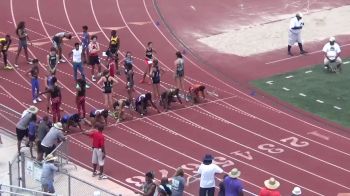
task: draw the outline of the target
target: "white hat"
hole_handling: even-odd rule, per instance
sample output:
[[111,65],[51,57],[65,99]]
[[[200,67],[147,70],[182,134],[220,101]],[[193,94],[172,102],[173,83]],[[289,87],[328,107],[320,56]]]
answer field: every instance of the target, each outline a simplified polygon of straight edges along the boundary
[[239,177],[241,173],[237,168],[233,168],[228,174],[229,177],[234,178],[238,178]]
[[48,155],[47,155],[45,159],[44,158],[45,162],[46,162],[50,161],[55,160],[58,158],[56,157],[51,154],[50,154]]
[[60,122],[58,122],[54,124],[54,127],[60,130],[64,129],[63,128],[62,123]]
[[294,187],[293,191],[291,192],[295,195],[301,195],[301,191],[300,187]]
[[295,15],[298,16],[302,18],[303,16],[304,15],[300,12]]
[[264,183],[265,187],[272,190],[277,189],[280,185],[281,184],[272,177],[269,179],[264,181]]
[[27,112],[34,114],[37,114],[39,110],[36,106],[30,106],[27,110]]
[[333,37],[330,37],[329,41],[331,42],[335,41],[335,37],[331,36]]

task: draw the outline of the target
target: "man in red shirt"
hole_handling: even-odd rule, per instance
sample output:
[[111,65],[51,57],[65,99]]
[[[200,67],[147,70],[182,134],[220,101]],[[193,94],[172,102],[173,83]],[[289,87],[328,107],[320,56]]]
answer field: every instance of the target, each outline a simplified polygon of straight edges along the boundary
[[259,196],[280,196],[280,192],[276,189],[278,189],[280,185],[280,183],[272,177],[269,179],[264,181],[264,183],[265,187],[261,189],[261,190],[259,194]]
[[105,140],[104,136],[102,132],[104,128],[104,126],[100,124],[97,124],[96,126],[97,130],[93,130],[92,132],[83,132],[83,134],[89,136],[91,139],[92,137],[92,155],[93,173],[92,177],[97,176],[96,168],[97,170],[97,164],[98,164],[100,168],[99,179],[105,179],[108,177],[103,174],[104,162],[106,154],[105,149],[105,145],[104,147]]

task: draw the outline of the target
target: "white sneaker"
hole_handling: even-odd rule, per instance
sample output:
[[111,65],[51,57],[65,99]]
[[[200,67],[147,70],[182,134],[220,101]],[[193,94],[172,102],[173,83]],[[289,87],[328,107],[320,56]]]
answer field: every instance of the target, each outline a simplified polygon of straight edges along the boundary
[[14,64],[14,67],[18,68],[20,66],[18,64]]
[[39,96],[36,100],[39,102],[43,101],[42,100]]
[[37,104],[37,100],[35,98],[33,101],[33,104]]
[[92,76],[92,81],[95,82],[96,81],[95,76]]
[[59,62],[64,63],[66,63],[66,60],[62,59],[60,59]]

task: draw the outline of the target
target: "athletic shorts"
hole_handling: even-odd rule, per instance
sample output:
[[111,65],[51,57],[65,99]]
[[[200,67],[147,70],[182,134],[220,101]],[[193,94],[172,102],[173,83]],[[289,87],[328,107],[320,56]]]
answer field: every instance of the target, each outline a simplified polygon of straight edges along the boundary
[[28,130],[26,129],[27,130],[23,130],[16,128],[17,140],[20,141],[25,137],[28,137]]
[[100,148],[93,148],[92,155],[92,164],[98,164],[100,166],[104,166],[104,162],[102,149]]
[[19,47],[23,48],[27,48],[27,39],[20,39],[19,42]]
[[35,135],[29,135],[28,133],[28,137],[30,142],[34,142],[36,138]]
[[89,56],[89,64],[92,65],[100,64],[99,57],[97,56]]
[[52,152],[55,148],[57,146],[54,145],[50,147],[48,147],[41,145],[41,148],[44,153],[45,153],[45,157],[46,156]]
[[176,77],[181,78],[179,77],[184,77],[184,70],[178,71],[180,70],[176,70]]
[[61,49],[61,46],[60,39],[61,38],[57,37],[54,36],[52,40],[53,47],[57,49]]

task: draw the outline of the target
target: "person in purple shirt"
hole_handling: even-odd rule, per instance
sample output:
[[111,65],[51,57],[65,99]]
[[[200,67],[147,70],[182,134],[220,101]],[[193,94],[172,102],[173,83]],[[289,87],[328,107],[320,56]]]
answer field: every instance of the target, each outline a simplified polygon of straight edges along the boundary
[[237,168],[233,168],[228,174],[228,176],[224,179],[225,195],[226,196],[243,196],[243,186],[242,182],[237,178],[239,177],[241,173]]

